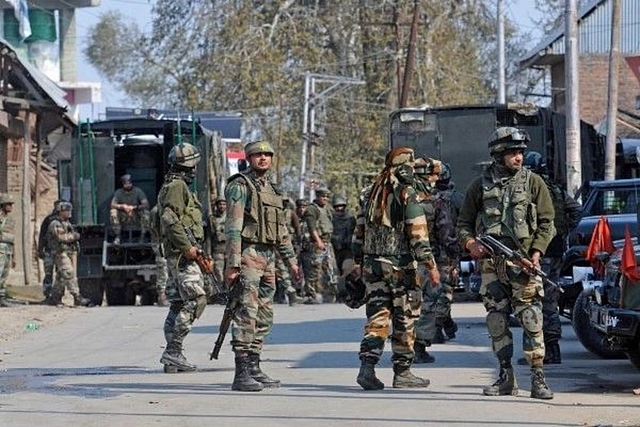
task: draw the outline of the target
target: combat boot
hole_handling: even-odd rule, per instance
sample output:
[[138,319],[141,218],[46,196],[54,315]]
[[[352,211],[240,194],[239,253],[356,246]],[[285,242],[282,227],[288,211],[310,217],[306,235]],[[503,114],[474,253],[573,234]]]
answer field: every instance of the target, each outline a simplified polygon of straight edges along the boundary
[[299,304],[303,302],[304,300],[300,297],[299,297],[295,291],[294,291],[287,293],[289,307],[290,306],[291,306]]
[[274,379],[271,378],[262,371],[260,367],[260,355],[253,353],[249,355],[249,373],[251,377],[255,380],[259,382],[266,388],[276,388],[280,387],[280,380]]
[[413,374],[410,370],[410,366],[402,365],[394,365],[394,371],[393,388],[427,388],[430,384],[430,380],[423,378],[418,377]]
[[443,323],[443,327],[444,331],[448,338],[449,339],[453,339],[456,337],[456,333],[458,330],[458,326],[455,322],[451,317],[446,317]]
[[429,354],[426,350],[426,345],[416,341],[414,344],[414,359],[413,363],[417,364],[434,363],[435,361],[435,357]]
[[169,343],[161,356],[160,363],[164,365],[164,370],[166,373],[187,372],[191,372],[197,369],[195,365],[190,363],[182,353],[181,344]]
[[90,305],[90,300],[81,296],[80,294],[73,294],[74,304],[74,306],[83,306],[85,307]]
[[556,342],[546,344],[545,349],[545,357],[543,363],[544,365],[553,364],[561,364],[561,353],[560,349],[559,342],[555,341]]
[[263,390],[264,386],[262,383],[253,378],[250,374],[250,366],[249,355],[245,353],[237,353],[235,359],[235,374],[231,389],[235,391],[246,391],[250,392]]
[[483,387],[483,394],[489,396],[511,395],[516,396],[518,393],[518,388],[516,379],[512,367],[507,368],[501,367],[498,380],[492,384],[494,385]]
[[434,344],[442,344],[446,342],[446,340],[443,332],[441,326],[437,325],[436,327],[436,331],[435,335],[431,341]]
[[553,399],[553,392],[549,388],[546,383],[542,367],[531,367],[531,392],[530,397],[532,398],[548,400],[549,399]]
[[15,306],[15,304],[11,303],[6,296],[2,295],[4,296],[0,296],[0,307],[4,307],[6,308]]
[[161,307],[166,307],[170,305],[170,304],[164,292],[164,290],[160,291],[158,291],[157,300],[157,305]]
[[357,377],[357,383],[365,390],[380,390],[384,389],[384,384],[376,377],[375,370],[376,361],[372,358],[368,358],[364,357],[362,361],[359,373]]

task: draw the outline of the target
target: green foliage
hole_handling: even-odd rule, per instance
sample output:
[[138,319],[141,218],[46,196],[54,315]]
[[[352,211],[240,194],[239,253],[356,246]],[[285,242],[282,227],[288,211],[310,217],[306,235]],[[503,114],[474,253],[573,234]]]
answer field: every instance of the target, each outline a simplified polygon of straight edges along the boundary
[[[311,150],[309,177],[329,185],[335,193],[347,196],[353,207],[360,188],[381,168],[387,147],[387,118],[398,105],[398,68],[402,74],[406,64],[400,59],[406,56],[414,3],[372,0],[313,1],[189,0],[157,0],[153,9],[152,27],[142,31],[121,13],[109,12],[91,29],[89,42],[84,51],[90,62],[108,79],[142,107],[194,110],[240,111],[260,127],[262,134],[272,142],[278,153],[276,167],[288,191],[298,193],[292,179],[300,163],[303,106],[304,74],[309,73],[356,78],[365,82],[363,86],[349,86],[316,104],[316,128],[320,136]],[[408,104],[436,106],[493,102],[495,67],[495,27],[494,6],[490,0],[422,0]],[[330,85],[319,84],[315,92],[326,90]],[[510,40],[514,41],[514,30],[509,29]]]

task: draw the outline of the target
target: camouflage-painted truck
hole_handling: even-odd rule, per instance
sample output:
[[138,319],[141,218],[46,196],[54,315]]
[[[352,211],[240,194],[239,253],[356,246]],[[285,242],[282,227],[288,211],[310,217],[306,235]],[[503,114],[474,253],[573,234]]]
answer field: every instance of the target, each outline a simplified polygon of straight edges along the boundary
[[81,235],[77,269],[80,292],[95,305],[101,305],[106,297],[107,305],[134,305],[137,301],[143,305],[151,305],[157,300],[155,257],[150,239],[141,237],[140,227],[123,225],[120,244],[115,244],[109,218],[110,203],[115,190],[121,186],[119,177],[130,173],[134,184],[145,192],[151,207],[155,205],[158,193],[168,168],[167,156],[173,146],[182,142],[194,144],[202,154],[193,188],[197,193],[204,210],[204,218],[208,218],[213,201],[221,191],[226,173],[220,135],[204,128],[195,120],[158,120],[150,118],[132,118],[81,124],[75,134],[67,167],[59,169],[61,197],[70,199],[74,209],[72,219]]

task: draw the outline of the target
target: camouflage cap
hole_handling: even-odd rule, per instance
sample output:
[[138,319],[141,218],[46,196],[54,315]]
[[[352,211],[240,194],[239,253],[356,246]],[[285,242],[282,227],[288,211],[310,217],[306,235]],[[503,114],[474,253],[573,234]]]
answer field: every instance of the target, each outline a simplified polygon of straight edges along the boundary
[[218,197],[215,202],[215,204],[222,203],[226,203],[226,198],[222,197]]
[[0,205],[10,204],[14,204],[15,202],[10,194],[6,193],[0,193]]
[[252,155],[256,154],[263,153],[269,154],[273,156],[275,152],[273,148],[269,142],[265,141],[259,141],[257,142],[253,142],[246,145],[244,149],[246,158],[248,158]]
[[316,197],[317,196],[328,196],[332,193],[331,192],[328,188],[324,187],[322,187],[315,190]]
[[132,178],[130,174],[125,174],[120,177],[120,180],[123,185],[127,183],[131,183],[132,182]]
[[389,167],[398,166],[409,163],[413,163],[414,159],[414,150],[408,147],[398,147],[389,151],[386,156],[385,161],[385,166]]

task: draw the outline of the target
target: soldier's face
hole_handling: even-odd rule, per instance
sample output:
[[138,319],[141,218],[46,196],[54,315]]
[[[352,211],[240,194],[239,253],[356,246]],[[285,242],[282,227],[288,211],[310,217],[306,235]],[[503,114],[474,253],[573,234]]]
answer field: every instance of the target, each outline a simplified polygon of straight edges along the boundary
[[9,203],[4,205],[3,204],[3,209],[6,214],[11,213],[13,210],[13,203]]
[[272,155],[268,153],[258,153],[252,154],[249,158],[249,162],[251,169],[257,172],[265,172],[269,170],[271,166],[272,162]]
[[307,208],[307,206],[298,206],[297,209],[297,214],[300,216],[302,216],[305,212]]
[[510,150],[505,151],[504,156],[504,160],[505,166],[509,169],[513,171],[518,171],[522,169],[523,165],[524,154],[524,150],[520,149]]
[[225,202],[218,202],[216,206],[217,206],[217,210],[221,213],[225,212],[227,209],[227,203]]
[[327,194],[323,195],[320,195],[316,197],[316,202],[319,206],[323,206],[322,207],[327,205],[329,201],[329,195],[325,195]]
[[60,211],[60,215],[61,219],[65,220],[71,218],[72,214],[72,211],[70,210],[62,210],[64,211]]
[[340,213],[345,212],[346,208],[346,206],[344,205],[337,205],[333,207],[335,211]]

